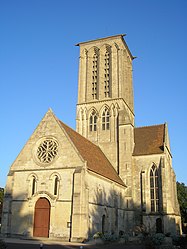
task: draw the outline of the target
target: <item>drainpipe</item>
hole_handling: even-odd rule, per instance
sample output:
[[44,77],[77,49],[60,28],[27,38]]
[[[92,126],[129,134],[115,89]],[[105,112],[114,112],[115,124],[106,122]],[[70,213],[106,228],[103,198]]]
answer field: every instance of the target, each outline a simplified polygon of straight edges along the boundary
[[141,170],[140,175],[140,188],[141,202],[141,219],[140,222],[142,226],[143,224],[143,185],[142,178],[142,174],[146,172]]
[[71,207],[70,222],[70,229],[69,238],[69,242],[71,242],[72,232],[72,223],[73,209],[73,203],[74,189],[74,183],[75,171],[73,174],[72,184],[72,188],[71,203]]

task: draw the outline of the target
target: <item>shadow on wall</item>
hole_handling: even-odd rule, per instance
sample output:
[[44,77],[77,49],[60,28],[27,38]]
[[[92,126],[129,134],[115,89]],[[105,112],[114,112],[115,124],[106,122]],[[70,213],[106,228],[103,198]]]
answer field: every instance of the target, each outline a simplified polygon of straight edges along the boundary
[[[134,203],[120,192],[115,190],[107,191],[103,188],[98,188],[89,196],[89,218],[88,216],[89,229],[88,234],[91,239],[95,233],[100,232],[103,234],[115,236],[117,237],[121,234],[127,234],[131,236],[142,232],[141,228],[142,215],[140,205]],[[22,193],[12,198],[12,194],[5,194],[2,217],[2,225],[1,232],[4,237],[32,237],[33,235],[35,204],[30,204],[31,200],[27,198],[26,194]],[[163,214],[165,213],[147,214],[144,211],[143,218],[144,229],[148,232],[158,232],[156,223],[157,219],[162,219],[161,228],[163,233],[175,233],[181,229],[176,223],[176,219]],[[144,221],[148,216],[152,218],[150,221],[151,226]]]
[[25,236],[29,237],[31,232],[31,228],[33,225],[33,209],[32,212],[29,206],[29,201],[27,197],[23,194],[17,195],[13,198],[11,194],[6,193],[4,197],[3,207],[2,218],[1,234],[5,237],[12,237],[21,236],[25,237]]
[[130,236],[138,235],[140,233],[147,233],[151,234],[156,233],[175,234],[180,235],[180,223],[177,224],[177,220],[171,216],[170,217],[163,212],[151,213],[146,213],[146,209],[141,212],[141,205],[133,202],[131,199],[125,198],[117,191],[113,190],[107,193],[104,189],[97,189],[91,197],[89,201],[89,238],[92,238],[94,234],[99,233],[106,235],[117,237],[121,235],[126,234]]
[[118,236],[122,233],[127,233],[132,236],[133,230],[135,226],[140,224],[141,218],[140,212],[138,208],[130,199],[126,198],[119,192],[115,190],[112,190],[108,192],[101,188],[98,188],[93,194],[90,198],[89,203],[89,237],[93,237],[95,233],[99,232],[103,234]]

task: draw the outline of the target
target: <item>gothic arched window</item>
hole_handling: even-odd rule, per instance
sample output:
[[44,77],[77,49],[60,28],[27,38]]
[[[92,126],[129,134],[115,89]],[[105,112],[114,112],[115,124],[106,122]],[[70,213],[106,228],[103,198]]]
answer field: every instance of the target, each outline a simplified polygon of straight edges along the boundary
[[98,72],[98,57],[96,53],[93,55],[92,68],[92,97],[93,99],[97,99],[97,88]]
[[36,192],[36,179],[34,175],[32,178],[32,194],[33,196]]
[[55,176],[54,181],[54,195],[57,195],[58,193],[59,184],[59,180],[58,176]]
[[158,212],[159,210],[159,183],[158,170],[156,166],[154,164],[151,168],[150,173],[150,191],[151,207],[151,212]]
[[106,50],[105,57],[105,62],[104,71],[105,69],[104,76],[104,93],[105,97],[109,97],[111,96],[110,81],[110,53],[107,51]]
[[95,111],[96,110],[93,110],[90,116],[89,121],[89,130],[92,131],[96,131],[97,129],[97,115]]
[[105,108],[102,114],[102,130],[109,130],[110,126],[110,113],[108,109],[106,108]]

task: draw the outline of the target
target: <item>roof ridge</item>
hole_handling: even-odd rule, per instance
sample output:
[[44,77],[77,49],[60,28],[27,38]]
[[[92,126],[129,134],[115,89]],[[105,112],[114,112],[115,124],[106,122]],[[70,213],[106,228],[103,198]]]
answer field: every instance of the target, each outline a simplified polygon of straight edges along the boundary
[[125,35],[126,37],[126,34],[115,34],[117,35],[108,36],[100,38],[97,38],[83,42],[80,42],[75,45],[76,46],[83,45],[81,44],[91,43],[92,41],[92,43],[96,41],[105,40],[112,39],[116,37],[122,37],[122,39]]
[[142,128],[155,127],[158,126],[163,126],[167,123],[164,123],[160,124],[148,125],[137,127],[134,128],[136,129],[139,128],[137,129]]

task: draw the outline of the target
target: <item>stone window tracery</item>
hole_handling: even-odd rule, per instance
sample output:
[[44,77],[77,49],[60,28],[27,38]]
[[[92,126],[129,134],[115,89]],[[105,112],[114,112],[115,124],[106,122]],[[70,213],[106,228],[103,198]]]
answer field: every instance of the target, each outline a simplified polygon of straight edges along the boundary
[[96,131],[97,129],[97,115],[95,111],[96,110],[93,110],[90,116],[89,123],[89,130],[92,131]]
[[151,212],[158,212],[159,210],[159,183],[158,170],[155,165],[153,165],[150,171],[150,191],[151,207]]
[[37,158],[39,161],[40,162],[45,164],[49,164],[50,163],[54,160],[57,155],[58,151],[58,146],[57,142],[53,139],[45,139],[45,140],[41,142],[37,149],[36,155],[37,153]]
[[102,130],[109,130],[110,128],[110,113],[108,109],[106,108],[105,108],[102,114]]

